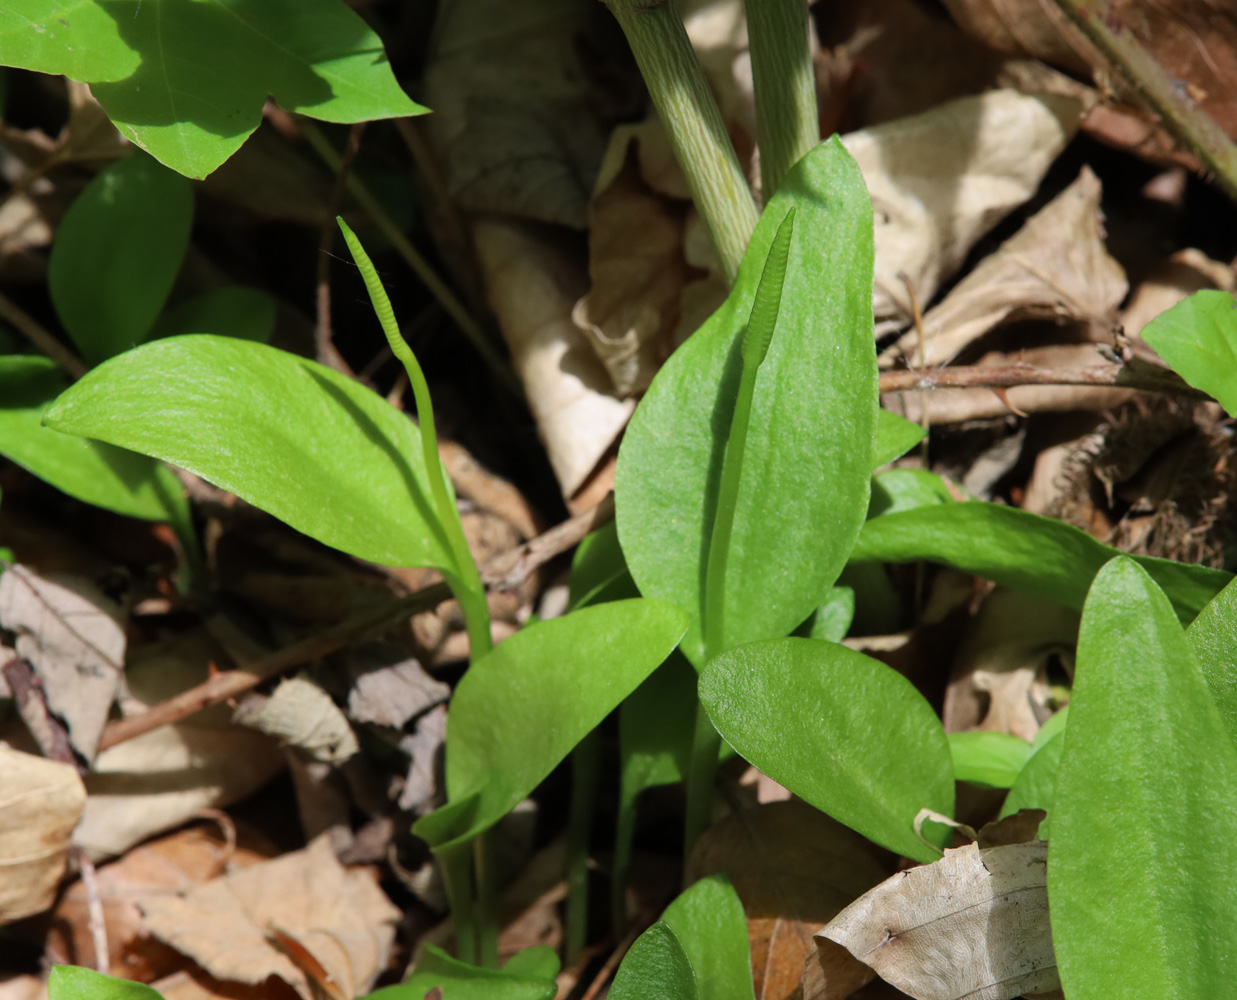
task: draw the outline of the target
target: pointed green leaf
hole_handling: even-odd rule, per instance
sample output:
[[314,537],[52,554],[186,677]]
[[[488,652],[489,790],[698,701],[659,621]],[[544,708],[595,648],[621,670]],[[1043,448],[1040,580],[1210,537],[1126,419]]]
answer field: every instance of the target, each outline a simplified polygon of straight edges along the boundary
[[747,920],[743,905],[725,874],[715,874],[699,880],[678,896],[662,915],[662,920],[676,936],[688,958],[695,977],[698,995],[709,1000],[753,1000],[754,994]]
[[1188,1000],[1228,995],[1237,976],[1237,951],[1232,944],[1237,918],[1237,834],[1237,751],[1210,694],[1199,665],[1165,595],[1133,559],[1115,558],[1098,574],[1083,609],[1073,695],[1053,807],[1048,876],[1054,946],[1065,993],[1072,1000],[1107,1000],[1118,995]]
[[882,408],[878,412],[873,457],[873,467],[878,468],[904,455],[924,439],[926,432],[923,427]]
[[1001,809],[1000,817],[1011,815],[1022,809],[1043,809],[1050,815],[1040,824],[1039,839],[1049,839],[1059,764],[1064,747],[1064,732],[1060,731],[1050,738],[1032,754],[1018,775]]
[[[877,561],[904,562],[923,560],[941,563],[1073,608],[1081,608],[1092,579],[1106,562],[1120,553],[1079,529],[1055,519],[996,504],[972,501],[923,507],[874,518],[866,522],[851,556],[853,562]],[[1233,576],[1228,572],[1151,557],[1133,557],[1163,588],[1183,621],[1190,621]]]
[[162,1000],[161,995],[150,987],[133,981],[111,977],[86,968],[63,965],[52,966],[48,987],[49,1000]]
[[1203,290],[1195,293],[1152,320],[1141,331],[1142,338],[1190,385],[1213,396],[1231,416],[1237,415],[1237,302],[1229,291]]
[[269,342],[275,327],[277,308],[276,300],[270,295],[257,289],[234,285],[223,287],[197,295],[169,309],[160,317],[150,335],[150,339],[197,333],[216,334],[264,343]]
[[0,63],[51,75],[63,74],[75,80],[86,81],[120,80],[130,75],[140,65],[141,57],[121,37],[117,24],[104,5],[94,0],[4,0],[0,5]]
[[[923,697],[906,678],[884,664],[840,645],[809,639],[789,638],[752,643],[711,659],[701,677],[698,695],[723,738],[757,768],[809,803],[886,848],[927,863],[940,855],[916,836],[912,824],[923,807],[951,816],[954,804],[954,776],[948,741],[939,719]],[[945,843],[949,831],[934,826],[930,834]]]
[[617,527],[628,565],[643,594],[675,602],[693,617],[683,650],[700,667],[703,654],[701,619],[706,563],[722,461],[741,368],[740,343],[772,239],[792,206],[797,213],[776,333],[758,375],[727,566],[723,620],[725,645],[789,633],[815,609],[839,573],[866,512],[877,417],[876,372],[871,327],[872,230],[870,201],[857,166],[838,142],[831,139],[806,156],[789,175],[761,217],[730,298],[662,367],[636,412],[621,447],[616,480]]
[[934,506],[957,501],[943,479],[938,475],[919,469],[893,469],[874,475],[872,485],[872,493],[867,517],[874,518],[926,506]]
[[1000,788],[1011,788],[1033,753],[1030,744],[1008,733],[976,730],[948,734],[950,748],[956,780]]
[[666,658],[686,629],[685,613],[661,601],[636,599],[591,606],[523,629],[472,665],[454,692],[446,751],[446,772],[449,806],[417,821],[413,832],[441,851],[490,827],[527,795]]
[[232,492],[327,545],[388,566],[454,566],[433,510],[416,425],[374,393],[327,367],[264,345],[218,336],[194,335],[154,341],[100,365],[62,395],[48,410],[44,423],[58,431],[89,437],[163,459]]
[[612,521],[588,535],[582,540],[572,560],[568,608],[574,609],[587,605],[640,596],[628,571],[618,540],[616,525]]
[[70,384],[51,360],[34,356],[0,356],[0,453],[28,471],[76,499],[125,515],[150,520],[182,520],[187,509],[183,488],[172,472],[149,457],[106,444],[55,432],[42,426],[42,419],[48,406]]
[[608,994],[609,1000],[697,1000],[712,1000],[698,992],[690,960],[676,936],[666,923],[659,921],[642,934],[634,943],[623,960]]
[[1228,584],[1211,602],[1206,605],[1187,629],[1187,637],[1202,667],[1207,683],[1231,737],[1237,743],[1237,580]]
[[139,152],[113,163],[98,174],[73,202],[56,233],[49,262],[48,285],[59,318],[86,361],[94,365],[144,341],[166,301],[187,250],[193,216],[193,194],[189,181]]
[[510,957],[503,966],[503,971],[512,975],[518,975],[546,980],[552,980],[560,973],[562,965],[557,952],[551,947],[544,945],[535,945],[523,949]]
[[378,990],[368,995],[369,1000],[422,1000],[434,988],[442,989],[442,1000],[552,1000],[558,989],[553,978],[519,972],[475,967],[453,958],[434,945],[426,943],[416,967],[409,978],[403,983]]

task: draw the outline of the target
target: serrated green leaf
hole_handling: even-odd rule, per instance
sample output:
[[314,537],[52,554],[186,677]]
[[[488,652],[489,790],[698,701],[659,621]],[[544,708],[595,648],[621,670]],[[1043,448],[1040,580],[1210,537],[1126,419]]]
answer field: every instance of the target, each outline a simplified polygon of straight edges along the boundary
[[1237,920],[1237,885],[1229,875],[1237,868],[1237,750],[1212,699],[1200,667],[1164,593],[1135,561],[1121,556],[1098,573],[1083,610],[1072,701],[1053,807],[1048,876],[1054,946],[1065,994],[1073,1000],[1104,1000],[1119,995],[1184,1000],[1228,995],[1237,976],[1237,950],[1231,945]]
[[86,361],[95,365],[145,340],[167,299],[188,246],[193,216],[193,193],[189,181],[142,153],[116,161],[100,172],[72,203],[57,231],[49,260],[48,285],[59,318]]
[[949,743],[956,780],[1000,788],[1011,788],[1033,753],[1031,745],[1007,732],[967,731],[948,734]]
[[664,661],[686,629],[686,614],[671,605],[656,600],[636,599],[597,605],[525,628],[473,663],[454,693],[446,747],[448,806],[419,820],[413,831],[438,850],[444,850],[487,829],[527,796],[606,716]]
[[[1058,520],[992,503],[973,501],[927,506],[867,520],[851,555],[852,561],[907,562],[925,560],[950,566],[1073,608],[1081,608],[1092,579],[1106,562],[1120,553],[1081,530]],[[1228,572],[1146,556],[1133,557],[1166,592],[1183,621],[1190,621],[1232,577]]]
[[276,300],[266,292],[243,286],[225,286],[193,297],[165,311],[151,332],[150,339],[197,333],[215,334],[263,343],[269,342],[275,327],[277,308]]
[[125,515],[150,520],[182,520],[186,509],[182,485],[168,469],[149,457],[103,443],[62,434],[41,426],[44,413],[53,400],[68,387],[68,381],[51,360],[35,356],[0,356],[0,453],[63,492],[85,502]]
[[218,336],[194,335],[155,341],[102,364],[65,392],[48,410],[44,423],[55,430],[100,440],[159,458],[192,472],[254,504],[321,542],[365,559],[393,566],[428,566],[450,569],[454,563],[432,507],[417,426],[371,391],[325,366],[264,345]]
[[708,1000],[753,1000],[754,994],[747,920],[743,905],[725,874],[715,874],[699,880],[678,896],[664,912],[661,919],[675,935],[688,958],[695,977],[697,993]]
[[443,1000],[551,1000],[555,995],[557,988],[553,978],[526,975],[519,972],[476,967],[453,958],[434,945],[426,943],[416,967],[410,977],[403,983],[378,990],[368,995],[369,1000],[422,1000],[431,989],[441,988]]
[[665,922],[659,921],[642,934],[634,943],[622,961],[608,995],[611,1000],[695,1000],[712,1000],[698,992],[690,960],[674,933]]
[[757,226],[730,298],[662,367],[636,412],[621,447],[616,476],[616,508],[619,535],[629,568],[643,594],[677,603],[693,617],[682,649],[699,668],[704,653],[701,626],[705,572],[722,463],[741,366],[740,343],[772,239],[792,206],[797,214],[776,333],[758,375],[726,572],[723,646],[789,633],[816,608],[838,575],[866,511],[877,417],[876,369],[871,331],[872,230],[870,201],[857,166],[839,143],[831,139],[807,155],[787,177]]
[[1231,737],[1237,743],[1237,580],[1230,583],[1202,610],[1187,629],[1187,637],[1195,654],[1199,660],[1209,688]]
[[1231,416],[1237,415],[1237,301],[1229,292],[1202,289],[1150,321],[1141,332],[1142,337],[1186,382],[1216,399]]
[[150,987],[133,981],[111,977],[86,968],[63,965],[52,966],[49,979],[48,990],[49,1000],[162,1000],[161,994]]
[[[954,803],[954,775],[948,742],[938,716],[908,680],[884,664],[840,645],[808,639],[790,638],[752,643],[712,658],[701,676],[698,695],[723,738],[757,768],[809,803],[886,848],[927,863],[940,855],[915,835],[912,824],[923,807],[951,816]],[[945,844],[950,831],[937,826],[924,832]]]

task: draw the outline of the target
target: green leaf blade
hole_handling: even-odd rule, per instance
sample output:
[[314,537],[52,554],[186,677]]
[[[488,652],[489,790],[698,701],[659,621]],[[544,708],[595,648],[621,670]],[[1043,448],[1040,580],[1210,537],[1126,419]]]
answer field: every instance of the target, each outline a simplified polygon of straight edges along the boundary
[[1187,638],[1202,667],[1206,681],[1231,737],[1237,744],[1237,581],[1228,584],[1200,613],[1187,629]]
[[432,944],[426,943],[416,967],[406,982],[380,989],[368,995],[368,1000],[422,1000],[434,988],[441,988],[443,1000],[552,1000],[558,988],[553,978],[525,974],[522,970],[523,962],[517,962],[518,955],[511,960],[517,966],[516,970],[479,968],[457,960]]
[[10,0],[0,6],[0,63],[50,75],[65,75],[74,80],[97,81],[119,80],[129,76],[141,63],[141,56],[122,39],[115,22],[97,0]]
[[1226,995],[1237,975],[1237,952],[1231,944],[1237,919],[1237,886],[1229,876],[1237,865],[1237,755],[1184,634],[1164,594],[1133,560],[1119,557],[1107,565],[1097,577],[1083,611],[1074,689],[1053,806],[1048,876],[1054,943],[1064,989],[1071,1000],[1097,1000],[1120,995],[1161,997],[1174,1000]]
[[[940,854],[914,834],[913,823],[923,807],[951,816],[954,805],[953,769],[948,742],[938,716],[908,680],[887,666],[843,646],[811,639],[789,638],[749,644],[712,659],[701,676],[698,695],[723,738],[757,768],[817,808],[883,846],[920,861],[935,861]],[[942,844],[948,831],[938,833]]]
[[48,988],[49,1000],[162,1000],[161,995],[149,986],[129,980],[112,977],[86,968],[58,964],[51,969]]
[[1153,319],[1141,330],[1141,336],[1185,381],[1215,398],[1231,416],[1237,415],[1237,302],[1231,293],[1217,290],[1204,290],[1195,293]]
[[755,1000],[746,914],[738,895],[725,874],[715,874],[699,880],[679,895],[664,912],[661,919],[676,936],[690,962],[699,995],[710,1000]]
[[676,935],[665,922],[659,921],[642,934],[631,947],[621,964],[609,993],[610,1000],[696,1000],[712,1000],[698,992],[691,962]]
[[1031,745],[1013,735],[1003,732],[967,731],[948,734],[956,780],[1000,788],[1011,788],[1033,753]]
[[434,515],[416,425],[374,393],[325,366],[261,344],[210,335],[190,335],[151,342],[99,366],[63,394],[47,411],[45,424],[59,431],[90,437],[159,458],[203,477],[328,545],[387,566],[454,566]]

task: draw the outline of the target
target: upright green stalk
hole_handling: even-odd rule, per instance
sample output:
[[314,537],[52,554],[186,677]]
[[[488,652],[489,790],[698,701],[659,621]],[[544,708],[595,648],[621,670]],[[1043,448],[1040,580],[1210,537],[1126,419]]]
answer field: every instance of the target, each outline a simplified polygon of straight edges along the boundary
[[[726,446],[707,561],[703,618],[703,629],[706,661],[725,650],[724,620],[726,569],[758,370],[767,354],[776,324],[792,238],[795,210],[791,208],[781,223],[771,245],[757,290],[742,344],[742,370]],[[688,852],[708,824],[720,737],[702,705],[698,706],[688,778],[685,836],[685,846]]]
[[768,202],[791,167],[820,141],[815,75],[809,44],[807,0],[745,0],[757,115],[757,138],[760,151],[763,201]]
[[600,764],[600,734],[595,730],[576,746],[571,755],[572,781],[572,795],[566,838],[568,891],[566,911],[564,962],[567,967],[573,967],[583,952],[587,936],[588,898],[588,869],[589,843],[596,804]]
[[743,254],[758,219],[756,207],[714,98],[707,85],[673,0],[605,0],[627,37],[660,118],[669,135],[678,162],[685,174],[696,205],[707,225],[729,285],[735,282]]

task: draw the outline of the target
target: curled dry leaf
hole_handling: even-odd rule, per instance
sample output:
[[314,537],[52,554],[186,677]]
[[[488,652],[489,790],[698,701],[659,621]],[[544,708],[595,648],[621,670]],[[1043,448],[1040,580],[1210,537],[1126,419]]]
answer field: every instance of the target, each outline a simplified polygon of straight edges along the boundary
[[323,969],[344,996],[365,994],[385,965],[399,912],[387,899],[368,872],[346,869],[338,863],[327,838],[321,836],[306,848],[195,887],[179,898],[151,898],[140,902],[149,932],[189,957],[218,979],[254,985],[274,975],[293,987],[306,1000],[316,1000],[307,958],[297,961],[272,936],[272,928],[296,942]]
[[988,331],[1007,320],[1031,318],[1089,322],[1111,327],[1115,309],[1129,289],[1123,269],[1105,248],[1100,201],[1102,185],[1090,169],[1084,167],[1078,178],[961,281],[940,304],[928,311],[923,320],[924,355],[920,357],[917,331],[909,331],[885,354],[884,361],[896,355],[907,355],[915,367],[944,365]]
[[343,712],[323,689],[303,676],[282,681],[268,698],[247,701],[236,713],[236,721],[256,729],[304,751],[313,759],[329,764],[340,764],[359,752],[358,742]]
[[71,833],[81,817],[86,795],[81,778],[73,766],[21,752],[0,742],[0,925],[47,909],[54,900],[57,887],[65,869]]
[[1009,1000],[1021,996],[1061,996],[1051,937],[1046,886],[1047,842],[1036,841],[982,850],[975,844],[946,852],[940,861],[894,875],[844,909],[820,933],[875,969],[880,977],[918,1000]]
[[411,719],[446,701],[450,694],[450,686],[430,676],[416,659],[396,647],[372,645],[358,649],[351,662],[351,670],[360,671],[348,696],[348,716],[356,722],[399,728]]
[[[1230,292],[1237,290],[1237,276],[1231,266],[1211,259],[1197,249],[1189,248],[1178,251],[1159,263],[1135,290],[1121,317],[1122,329],[1127,336],[1135,339],[1150,320],[1171,308],[1192,293],[1204,289],[1218,289]],[[1136,350],[1140,345],[1143,352],[1152,353],[1140,338],[1136,343]]]
[[17,634],[16,653],[31,663],[43,687],[49,709],[66,722],[72,747],[87,761],[93,761],[109,710],[123,680],[125,648],[124,612],[92,582],[78,575],[58,574],[43,577],[29,567],[12,565],[0,575],[0,625]]

